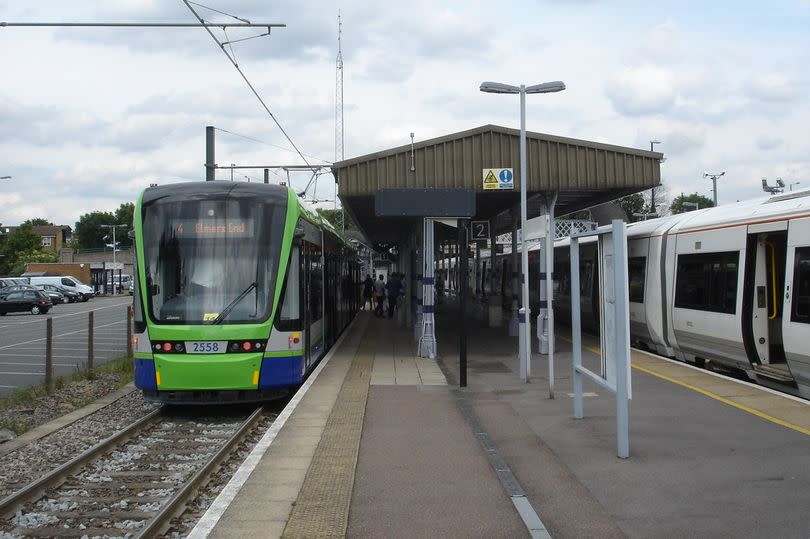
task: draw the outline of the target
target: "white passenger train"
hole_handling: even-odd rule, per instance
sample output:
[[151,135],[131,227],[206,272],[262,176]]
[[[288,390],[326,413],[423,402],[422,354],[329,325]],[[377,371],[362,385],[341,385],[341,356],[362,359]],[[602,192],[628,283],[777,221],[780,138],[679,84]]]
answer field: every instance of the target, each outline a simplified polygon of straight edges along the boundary
[[[810,399],[810,189],[671,216],[628,225],[630,328],[632,342],[663,355],[700,365],[709,362],[745,372],[753,381]],[[596,243],[594,237],[580,241],[580,278],[582,326],[598,332],[598,285]],[[554,307],[557,320],[570,319],[570,265],[568,239],[556,242],[554,271],[555,287]],[[511,298],[511,255],[498,255],[494,269],[503,297]],[[530,282],[533,314],[537,314],[538,252],[535,246],[530,255]],[[488,269],[482,263],[478,270],[478,287],[490,293]]]

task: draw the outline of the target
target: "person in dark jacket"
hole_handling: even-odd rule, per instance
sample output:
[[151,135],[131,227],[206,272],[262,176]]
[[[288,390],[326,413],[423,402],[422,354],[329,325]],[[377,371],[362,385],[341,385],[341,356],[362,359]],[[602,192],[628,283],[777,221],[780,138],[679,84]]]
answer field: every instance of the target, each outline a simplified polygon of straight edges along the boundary
[[398,273],[393,273],[389,278],[386,288],[388,299],[388,317],[393,318],[394,311],[397,304],[397,300],[400,294],[401,281]]
[[361,310],[365,310],[365,306],[368,301],[370,311],[374,306],[373,294],[374,290],[374,282],[369,273],[366,277],[363,283],[363,294],[362,298],[363,302]]

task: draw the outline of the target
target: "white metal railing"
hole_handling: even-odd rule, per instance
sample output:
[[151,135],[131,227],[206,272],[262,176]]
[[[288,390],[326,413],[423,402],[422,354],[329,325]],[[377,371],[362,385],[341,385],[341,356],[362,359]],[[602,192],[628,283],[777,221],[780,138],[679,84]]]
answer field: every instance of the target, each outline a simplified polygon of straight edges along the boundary
[[[575,234],[579,234],[596,230],[598,224],[592,221],[571,219],[555,219],[555,240],[565,238]],[[496,239],[497,244],[506,245],[511,245],[512,237],[512,233],[508,232],[497,236]]]

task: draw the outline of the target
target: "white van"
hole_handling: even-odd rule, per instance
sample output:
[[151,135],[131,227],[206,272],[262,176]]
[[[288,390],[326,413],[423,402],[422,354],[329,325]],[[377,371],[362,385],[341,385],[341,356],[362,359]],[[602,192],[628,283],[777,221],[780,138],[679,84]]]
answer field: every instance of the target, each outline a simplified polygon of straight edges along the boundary
[[51,284],[63,287],[69,290],[73,291],[82,295],[83,301],[87,301],[95,295],[93,289],[89,286],[84,284],[73,276],[46,276],[42,277],[30,277],[30,285],[36,285]]

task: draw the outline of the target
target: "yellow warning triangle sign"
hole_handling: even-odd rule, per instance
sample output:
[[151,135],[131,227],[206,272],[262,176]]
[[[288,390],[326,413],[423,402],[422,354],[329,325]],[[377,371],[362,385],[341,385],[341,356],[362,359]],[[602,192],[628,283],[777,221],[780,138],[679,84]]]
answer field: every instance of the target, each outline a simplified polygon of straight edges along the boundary
[[486,184],[491,183],[498,183],[498,181],[494,174],[492,170],[490,170],[484,180],[485,185]]

